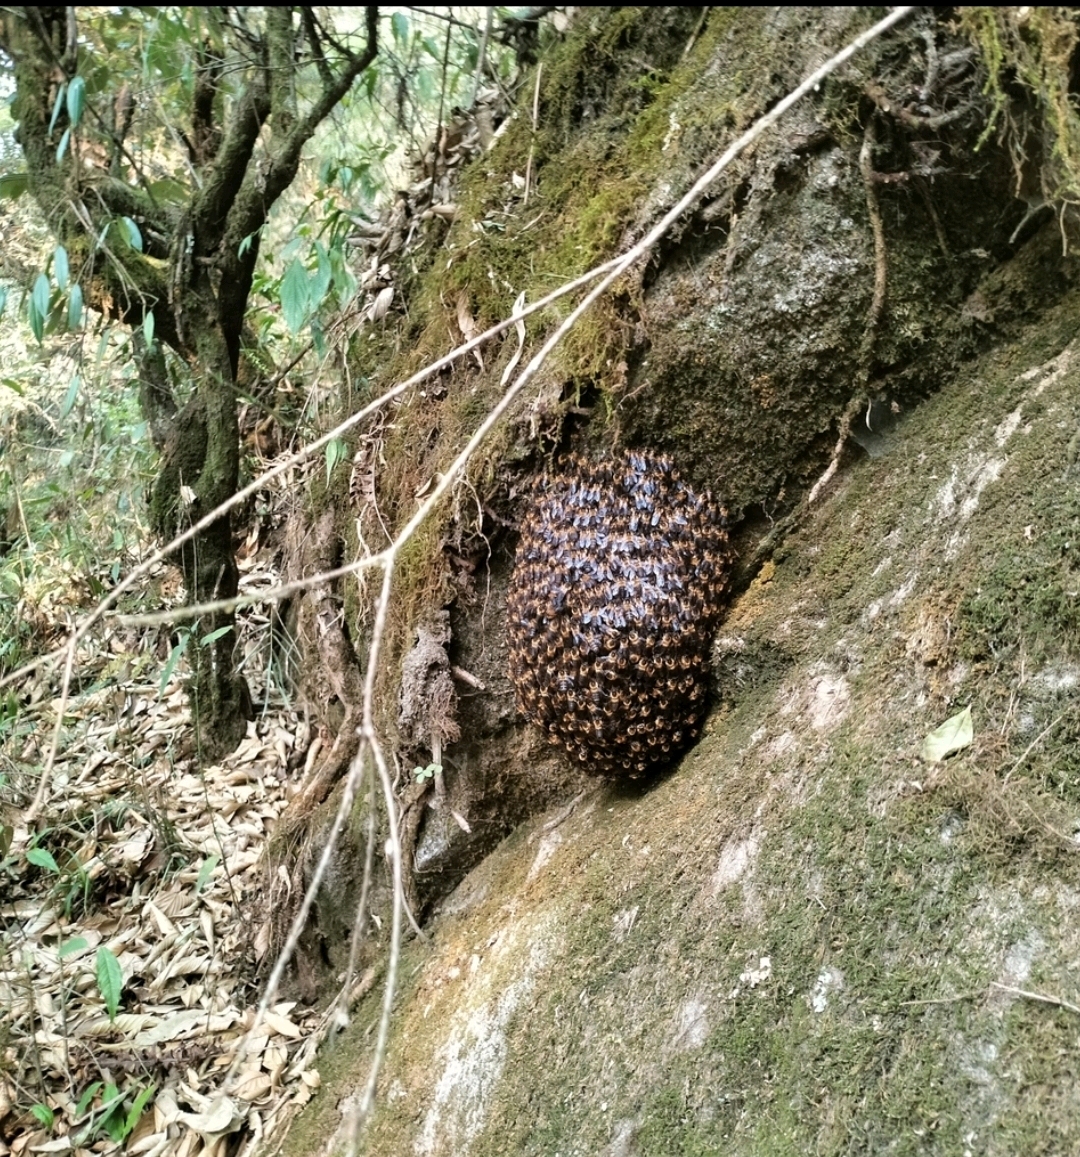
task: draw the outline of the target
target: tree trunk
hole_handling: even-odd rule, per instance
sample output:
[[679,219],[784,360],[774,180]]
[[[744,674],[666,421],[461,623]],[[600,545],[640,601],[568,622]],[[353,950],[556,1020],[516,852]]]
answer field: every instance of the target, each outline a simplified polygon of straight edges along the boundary
[[[196,77],[183,125],[169,125],[172,140],[183,140],[192,177],[189,198],[161,199],[125,147],[124,137],[132,123],[132,88],[144,79],[129,71],[130,59],[111,56],[112,36],[80,38],[75,8],[9,8],[0,15],[0,43],[15,67],[17,136],[26,157],[29,187],[67,253],[88,305],[144,334],[134,343],[143,363],[141,402],[156,445],[165,446],[161,470],[153,488],[151,516],[156,532],[167,540],[236,494],[240,454],[236,394],[241,338],[262,228],[274,203],[297,174],[303,147],[376,55],[378,9],[366,8],[366,46],[355,53],[324,23],[292,7],[269,8],[260,20],[209,19],[206,41],[189,57],[190,36],[164,37],[176,55],[175,75],[194,65]],[[217,609],[194,625],[192,704],[204,755],[214,760],[233,748],[243,735],[251,704],[245,683],[235,670],[235,623],[232,609]],[[238,589],[230,513],[189,541],[179,555],[189,599],[199,603],[233,599]],[[196,389],[178,416],[160,346],[166,344],[182,359]],[[299,115],[296,96],[298,73],[309,63],[318,74],[318,87]],[[80,67],[98,83],[102,72],[118,73],[116,92],[93,92]],[[222,91],[226,58],[232,62],[228,94]],[[120,15],[140,20],[139,10],[125,10]],[[93,105],[111,97],[107,113]],[[87,22],[102,14],[88,9]],[[170,12],[175,21],[191,14]]]

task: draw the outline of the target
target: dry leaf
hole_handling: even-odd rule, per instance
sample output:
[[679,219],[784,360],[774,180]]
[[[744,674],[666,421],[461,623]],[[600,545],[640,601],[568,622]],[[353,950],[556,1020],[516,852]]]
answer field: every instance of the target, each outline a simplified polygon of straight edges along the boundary
[[264,1024],[283,1036],[298,1040],[302,1035],[301,1029],[286,1017],[268,1010],[264,1017]]
[[219,1094],[204,1112],[198,1113],[179,1112],[178,1119],[200,1134],[209,1135],[222,1134],[234,1131],[244,1119],[245,1113],[232,1098]]

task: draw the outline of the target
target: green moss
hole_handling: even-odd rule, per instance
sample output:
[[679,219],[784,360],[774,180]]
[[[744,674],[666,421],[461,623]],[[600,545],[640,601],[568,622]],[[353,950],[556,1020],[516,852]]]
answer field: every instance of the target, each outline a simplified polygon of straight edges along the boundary
[[[961,26],[979,50],[987,72],[985,89],[993,101],[994,114],[984,131],[982,141],[989,139],[995,127],[1002,127],[1016,159],[1018,193],[1027,196],[1046,196],[1049,201],[1074,202],[1080,189],[1080,121],[1071,90],[1071,69],[1080,30],[1074,12],[1066,8],[1047,6],[1012,10],[981,7],[965,8],[958,13]],[[1034,145],[1025,98],[1040,107],[1049,137]]]

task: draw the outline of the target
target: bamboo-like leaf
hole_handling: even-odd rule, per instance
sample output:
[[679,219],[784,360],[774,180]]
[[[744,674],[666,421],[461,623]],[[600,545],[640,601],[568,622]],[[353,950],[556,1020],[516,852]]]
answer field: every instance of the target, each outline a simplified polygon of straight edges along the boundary
[[175,204],[183,204],[187,202],[191,191],[187,185],[176,179],[167,177],[149,183],[146,190],[158,202],[169,202]]
[[[46,278],[44,273],[38,273],[37,279],[34,283],[34,288],[30,294],[30,303],[37,315],[41,320],[43,332],[45,324],[45,318],[49,316],[49,299],[51,292],[51,288],[49,284],[49,278]],[[38,341],[43,340],[38,337]]]
[[45,1129],[51,1130],[55,1121],[55,1113],[46,1104],[38,1103],[29,1108],[32,1114]]
[[325,452],[327,472],[327,481],[329,481],[331,475],[336,465],[345,458],[347,451],[347,445],[343,439],[335,438],[326,444],[325,448]]
[[152,1083],[141,1091],[128,1113],[125,1121],[124,1136],[130,1135],[138,1124],[144,1110],[156,1090],[156,1084]]
[[74,1121],[78,1122],[86,1113],[94,1099],[103,1087],[102,1081],[95,1081],[88,1086],[80,1097],[75,1109],[74,1116]]
[[76,76],[68,83],[66,99],[68,114],[72,127],[76,127],[80,122],[85,102],[85,80],[80,76]]
[[123,984],[122,972],[118,960],[108,948],[103,945],[97,951],[95,972],[98,990],[103,999],[110,1020],[115,1020]]
[[166,687],[178,662],[185,650],[190,638],[190,633],[185,632],[180,635],[177,643],[172,649],[162,672],[160,689],[161,695],[164,695]]
[[200,867],[195,887],[196,893],[200,893],[209,881],[220,860],[220,856],[215,853],[205,859]]
[[80,375],[76,373],[72,377],[61,408],[60,415],[61,419],[66,418],[71,411],[77,397],[82,384]]
[[121,221],[125,229],[128,241],[131,247],[138,252],[143,252],[143,240],[141,232],[135,221],[127,216],[123,216]]
[[75,330],[81,325],[83,313],[83,294],[80,286],[76,283],[72,287],[68,297],[67,324],[69,330]]
[[59,88],[57,92],[48,129],[49,135],[51,135],[56,125],[61,110],[64,106],[66,94],[67,85],[65,81]]
[[69,956],[84,951],[88,945],[87,940],[83,937],[80,936],[71,938],[60,946],[59,953],[60,960]]
[[308,307],[311,312],[315,311],[322,302],[330,285],[332,276],[332,266],[329,254],[324,244],[320,241],[315,244],[318,264],[314,276],[311,280],[309,288]]
[[53,266],[56,283],[61,292],[66,291],[69,278],[69,262],[66,247],[59,245],[54,249]]
[[56,159],[58,164],[62,161],[66,153],[70,140],[71,132],[70,127],[64,130],[61,139],[57,148]]

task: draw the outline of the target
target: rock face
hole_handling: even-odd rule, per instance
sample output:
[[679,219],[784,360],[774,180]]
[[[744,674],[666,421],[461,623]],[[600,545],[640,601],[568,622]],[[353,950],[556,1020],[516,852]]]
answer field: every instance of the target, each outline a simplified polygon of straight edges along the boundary
[[558,472],[541,477],[533,506],[525,517],[507,602],[510,669],[520,710],[585,769],[601,775],[641,775],[697,738],[705,706],[710,642],[718,621],[731,557],[721,515],[709,495],[699,495],[684,483],[669,458],[631,452],[594,461],[573,455]]

